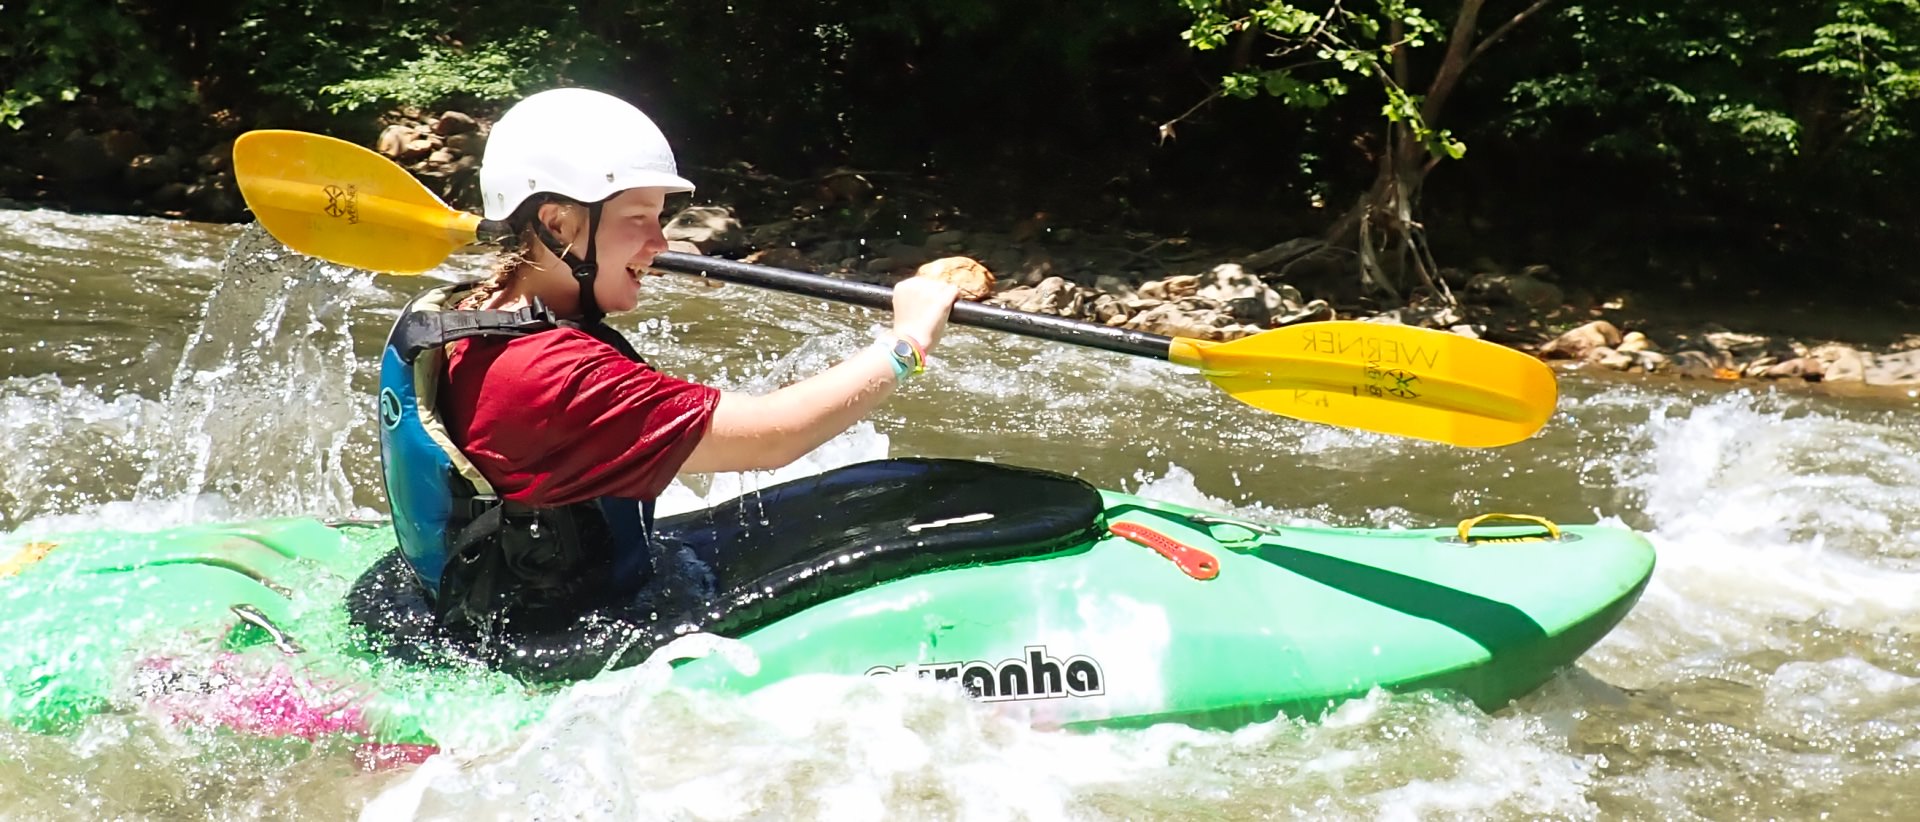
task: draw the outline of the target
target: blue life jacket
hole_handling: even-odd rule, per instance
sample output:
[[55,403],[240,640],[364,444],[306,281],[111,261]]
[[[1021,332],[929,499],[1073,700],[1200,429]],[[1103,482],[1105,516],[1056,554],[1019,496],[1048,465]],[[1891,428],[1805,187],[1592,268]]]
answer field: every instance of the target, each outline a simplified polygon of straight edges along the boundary
[[395,324],[382,355],[379,398],[380,442],[385,485],[401,553],[444,623],[482,627],[508,620],[565,623],[610,598],[638,590],[653,571],[653,501],[611,497],[565,506],[537,508],[500,500],[489,482],[454,444],[437,410],[438,396],[446,366],[445,346],[456,340],[481,336],[522,337],[570,326],[597,338],[634,360],[644,362],[620,334],[602,323],[578,324],[557,320],[539,299],[519,311],[449,310],[473,284],[438,286],[412,299]]

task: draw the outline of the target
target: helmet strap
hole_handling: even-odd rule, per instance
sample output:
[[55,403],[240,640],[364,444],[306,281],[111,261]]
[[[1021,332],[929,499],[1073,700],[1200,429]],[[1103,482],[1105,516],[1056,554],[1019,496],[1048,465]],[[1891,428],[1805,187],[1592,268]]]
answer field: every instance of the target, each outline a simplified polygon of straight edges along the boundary
[[594,285],[598,268],[594,258],[594,243],[604,200],[586,204],[589,216],[585,255],[576,257],[567,245],[563,245],[540,220],[536,219],[532,223],[538,236],[548,249],[568,265],[574,278],[579,286],[579,309],[583,323],[596,323],[603,319],[606,313],[600,308],[594,295]]

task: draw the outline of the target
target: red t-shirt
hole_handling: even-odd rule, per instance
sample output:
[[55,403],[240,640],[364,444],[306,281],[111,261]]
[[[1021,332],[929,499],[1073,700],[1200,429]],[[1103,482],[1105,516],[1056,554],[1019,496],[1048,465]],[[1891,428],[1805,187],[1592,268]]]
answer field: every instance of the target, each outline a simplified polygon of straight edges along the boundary
[[652,500],[666,488],[706,431],[721,393],[717,389],[669,377],[628,358],[609,345],[581,331],[565,328],[508,340],[488,339],[457,341],[449,347],[447,377],[442,389],[440,411],[453,441],[505,499],[536,506],[566,505],[606,495]]

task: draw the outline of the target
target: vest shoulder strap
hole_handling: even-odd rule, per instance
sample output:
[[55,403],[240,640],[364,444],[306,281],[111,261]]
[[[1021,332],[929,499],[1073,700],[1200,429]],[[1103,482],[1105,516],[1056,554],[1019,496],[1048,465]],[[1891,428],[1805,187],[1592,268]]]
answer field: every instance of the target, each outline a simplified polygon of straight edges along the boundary
[[534,298],[529,306],[514,311],[494,310],[452,310],[408,311],[396,328],[391,342],[404,363],[412,364],[425,350],[438,348],[457,340],[483,336],[522,337],[554,329],[562,324],[541,300]]

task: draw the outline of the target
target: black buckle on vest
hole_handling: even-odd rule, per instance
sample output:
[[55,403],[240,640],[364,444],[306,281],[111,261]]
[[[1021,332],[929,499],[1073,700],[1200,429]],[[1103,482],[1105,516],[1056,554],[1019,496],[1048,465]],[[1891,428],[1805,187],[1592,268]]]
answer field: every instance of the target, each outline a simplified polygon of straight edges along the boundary
[[540,509],[510,500],[504,500],[496,495],[474,494],[476,495],[456,497],[454,501],[455,522],[471,523],[498,507],[500,519],[507,519],[537,514]]
[[462,521],[469,522],[479,518],[492,508],[501,504],[501,500],[496,495],[475,495],[457,499],[457,502],[462,503],[465,509]]

